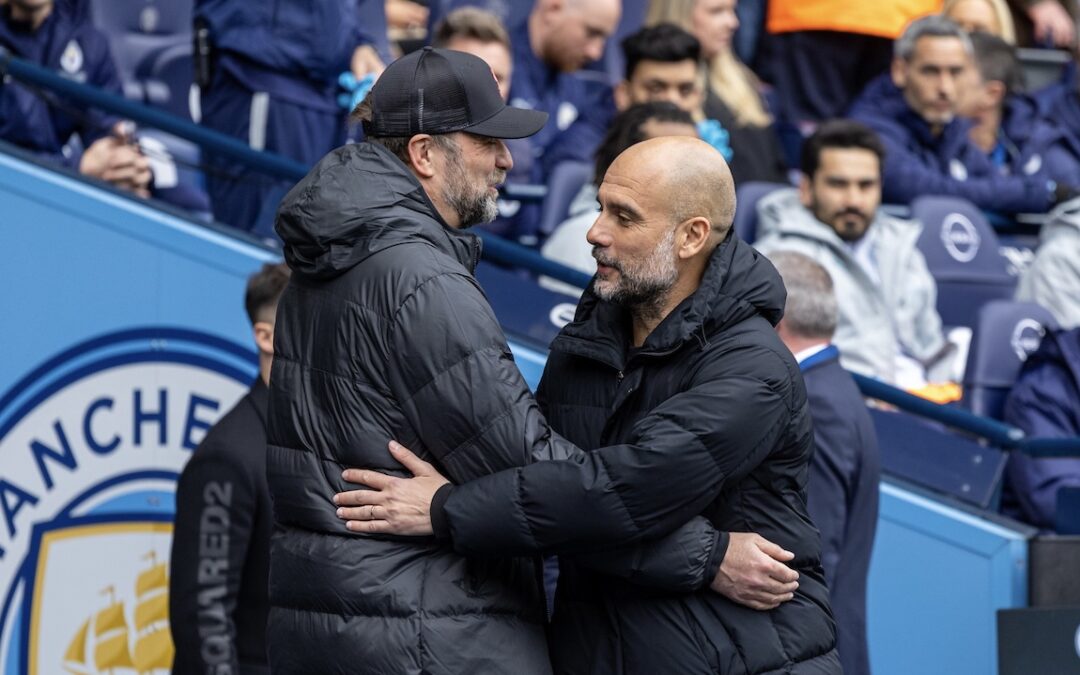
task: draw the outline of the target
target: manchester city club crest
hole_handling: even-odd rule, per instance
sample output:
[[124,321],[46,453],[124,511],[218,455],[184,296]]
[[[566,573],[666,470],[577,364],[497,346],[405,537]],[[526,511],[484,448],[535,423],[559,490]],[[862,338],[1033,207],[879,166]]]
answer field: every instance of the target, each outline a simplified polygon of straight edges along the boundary
[[70,75],[74,75],[82,71],[85,61],[83,52],[80,46],[76,40],[70,40],[61,54],[60,63],[61,69],[66,73]]
[[171,328],[144,328],[109,334],[78,344],[36,367],[0,397],[0,592],[0,667],[5,674],[165,673],[171,668],[173,653],[168,620],[168,566],[177,476],[208,428],[246,392],[257,371],[252,350],[205,333]]

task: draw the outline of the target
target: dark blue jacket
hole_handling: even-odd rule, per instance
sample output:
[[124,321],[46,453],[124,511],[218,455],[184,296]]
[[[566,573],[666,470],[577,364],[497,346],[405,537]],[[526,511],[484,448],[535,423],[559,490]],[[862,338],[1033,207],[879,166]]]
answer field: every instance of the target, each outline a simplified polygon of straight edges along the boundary
[[811,517],[821,534],[822,560],[837,628],[837,646],[845,675],[868,675],[870,671],[866,632],[866,586],[877,520],[880,471],[880,459],[874,426],[861,395],[851,376],[838,363],[839,352],[832,346],[800,362],[814,428],[815,451],[811,459],[807,503]]
[[[1080,185],[1080,154],[1072,148],[1062,126],[1041,115],[1037,101],[1026,95],[1013,95],[1006,100],[1001,127],[1000,137],[1006,148],[1008,155],[1005,173],[1015,175],[1035,175],[1042,172],[1055,182],[1068,185]],[[1079,143],[1074,148],[1080,149]]]
[[1048,150],[1047,159],[1053,171],[1061,173],[1061,177],[1054,175],[1055,179],[1074,187],[1080,187],[1080,94],[1074,87],[1067,91],[1061,91],[1059,96],[1044,101],[1040,104],[1045,106],[1045,118],[1056,127],[1059,133],[1056,143]]
[[[0,45],[16,56],[56,71],[68,78],[98,87],[119,95],[123,91],[105,36],[85,22],[76,21],[65,4],[57,4],[50,15],[36,31],[31,31],[28,25],[12,21],[9,7],[0,8]],[[107,134],[117,118],[64,101],[50,93],[36,90],[12,79],[0,80],[0,139],[73,167],[77,166],[79,157],[75,154],[65,155],[64,147],[72,135],[79,135],[84,148]]]
[[[1064,438],[1080,436],[1080,327],[1071,330],[1047,333],[1038,350],[1028,358],[1006,402],[1004,413],[1005,421],[1022,429],[1028,436],[1046,438]],[[1080,487],[1080,459],[1034,459],[1019,453],[1011,453],[1006,470],[1005,494],[1006,512],[1043,529],[1053,529],[1057,492],[1061,487]]]
[[376,42],[359,24],[359,5],[369,0],[195,0],[193,19],[205,21],[209,26],[216,56],[216,67],[224,69],[252,91],[265,91],[299,105],[330,111],[337,110],[335,93],[338,75],[348,69],[355,46]]
[[966,198],[983,209],[1006,213],[1047,211],[1052,204],[1053,192],[1048,174],[1041,170],[1030,176],[1000,176],[988,156],[968,140],[971,121],[958,118],[947,124],[938,136],[932,136],[929,125],[906,103],[901,90],[885,75],[872,81],[852,106],[849,116],[873,128],[882,139],[886,150],[883,171],[883,198],[885,202],[905,204],[922,195],[941,194]]

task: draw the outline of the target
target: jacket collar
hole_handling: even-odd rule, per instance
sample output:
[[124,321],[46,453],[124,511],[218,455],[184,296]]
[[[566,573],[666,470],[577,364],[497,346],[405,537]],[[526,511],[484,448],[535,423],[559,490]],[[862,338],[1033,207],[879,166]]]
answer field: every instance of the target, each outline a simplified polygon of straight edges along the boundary
[[[675,308],[648,337],[638,353],[642,356],[665,356],[692,342],[703,348],[709,344],[709,337],[759,313],[775,326],[780,320],[786,296],[782,282],[772,265],[747,243],[730,233],[711,255],[699,288]],[[619,369],[626,367],[631,341],[631,320],[627,309],[599,299],[593,291],[594,279],[583,295],[573,322],[567,325],[553,341],[550,349],[597,360]]]
[[393,246],[420,240],[455,258],[472,273],[479,259],[481,246],[478,236],[447,226],[416,177],[401,161],[381,145],[367,142],[340,147],[326,156],[286,195],[279,208],[275,229],[284,242],[285,257],[294,271],[315,278],[331,278],[342,274],[375,253]]

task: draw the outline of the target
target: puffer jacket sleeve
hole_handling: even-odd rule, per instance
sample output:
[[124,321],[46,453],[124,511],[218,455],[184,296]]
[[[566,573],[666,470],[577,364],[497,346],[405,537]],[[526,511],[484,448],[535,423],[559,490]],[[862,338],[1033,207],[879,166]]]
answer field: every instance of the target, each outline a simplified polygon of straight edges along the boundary
[[[574,563],[599,573],[618,578],[642,586],[678,593],[698,590],[709,584],[715,577],[727,548],[728,534],[719,532],[707,518],[696,516],[673,532],[660,538],[632,546],[591,554],[584,553],[574,556]],[[545,403],[548,370],[546,370],[536,392],[536,398],[542,410],[546,410]],[[565,459],[564,457],[536,456],[535,461]],[[585,452],[573,446],[569,446],[576,454]]]
[[465,273],[443,273],[432,276],[417,286],[402,303],[393,319],[387,351],[386,376],[389,388],[419,439],[420,447],[412,448],[438,464],[455,483],[525,465],[535,457],[569,457],[579,450],[552,432],[516,366],[500,326],[476,281]]
[[764,347],[747,345],[697,368],[687,389],[664,402],[635,425],[632,443],[606,447],[562,461],[541,462],[482,478],[448,490],[439,519],[456,550],[464,555],[515,555],[539,552],[571,552],[656,538],[689,521],[717,497],[726,483],[750,473],[774,448],[792,416],[791,374],[779,355]]

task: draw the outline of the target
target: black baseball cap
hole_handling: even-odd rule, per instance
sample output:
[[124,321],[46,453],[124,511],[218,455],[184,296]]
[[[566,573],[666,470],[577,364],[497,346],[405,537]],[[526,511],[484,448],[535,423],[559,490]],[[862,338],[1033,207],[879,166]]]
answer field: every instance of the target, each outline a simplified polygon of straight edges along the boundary
[[541,130],[549,115],[545,112],[507,106],[500,96],[496,76],[485,61],[471,54],[428,46],[413,52],[391,63],[377,80],[371,91],[372,119],[363,123],[365,134],[377,137],[407,137],[417,134],[443,134],[462,131],[481,136],[510,139],[530,136]]

